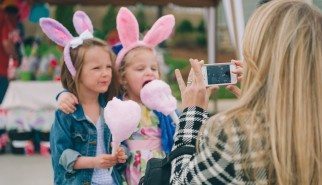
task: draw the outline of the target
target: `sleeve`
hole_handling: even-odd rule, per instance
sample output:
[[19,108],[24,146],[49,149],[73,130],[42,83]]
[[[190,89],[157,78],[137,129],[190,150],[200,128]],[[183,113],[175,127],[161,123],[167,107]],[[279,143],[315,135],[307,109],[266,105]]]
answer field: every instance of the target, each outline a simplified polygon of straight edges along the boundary
[[71,149],[73,146],[72,138],[71,136],[70,121],[65,116],[63,119],[62,114],[64,114],[60,111],[56,111],[56,114],[55,121],[52,127],[50,136],[50,140],[51,152],[54,168],[59,168],[63,167],[68,173],[75,173],[75,170],[73,168],[75,163],[77,159],[80,155],[80,153],[76,151]]
[[[206,129],[199,135],[201,136],[199,144],[199,152],[192,155],[183,155],[178,157],[172,161],[171,177],[170,182],[175,185],[184,184],[228,184],[233,183],[235,174],[234,167],[230,153],[230,148],[227,143],[227,137],[223,130],[216,132],[216,141],[214,145],[209,145],[208,133],[208,129]],[[208,117],[206,112],[202,109],[198,107],[189,107],[183,111],[183,113],[180,118],[180,122],[176,129],[175,138],[175,144],[173,149],[186,145],[196,147],[198,133],[203,123]]]

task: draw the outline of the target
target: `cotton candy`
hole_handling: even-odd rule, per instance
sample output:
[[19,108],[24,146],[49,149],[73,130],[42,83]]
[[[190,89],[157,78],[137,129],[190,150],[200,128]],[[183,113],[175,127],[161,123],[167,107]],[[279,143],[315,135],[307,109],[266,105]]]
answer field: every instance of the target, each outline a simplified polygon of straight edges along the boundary
[[169,85],[161,80],[153,80],[147,84],[141,89],[140,94],[141,100],[144,105],[153,110],[155,110],[164,114],[165,115],[170,115],[173,119],[173,121],[178,122],[175,112],[177,108],[177,102],[175,98],[173,96]]
[[112,136],[112,146],[114,150],[116,146],[117,148],[121,142],[129,138],[132,134],[132,133],[136,131],[140,120],[141,118],[141,109],[139,105],[139,104],[131,100],[123,101],[117,98],[114,98],[110,101],[109,101],[104,109],[104,118],[111,132]]

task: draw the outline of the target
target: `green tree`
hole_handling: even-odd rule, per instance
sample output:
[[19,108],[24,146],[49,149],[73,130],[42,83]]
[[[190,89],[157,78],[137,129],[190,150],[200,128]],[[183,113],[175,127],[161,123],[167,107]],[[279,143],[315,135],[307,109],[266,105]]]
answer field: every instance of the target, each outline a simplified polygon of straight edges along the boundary
[[201,19],[198,26],[197,27],[197,31],[201,33],[205,33],[205,23],[203,19]]
[[146,17],[144,11],[143,5],[139,5],[138,8],[138,10],[136,14],[136,18],[137,18],[140,30],[141,33],[145,31],[148,27],[147,20],[146,22]]
[[105,34],[106,37],[106,33],[107,35],[111,30],[116,29],[116,18],[117,14],[116,9],[115,7],[111,5],[111,6],[108,7],[106,13],[103,18],[102,25],[102,30],[103,34]]
[[72,19],[74,12],[74,6],[72,5],[57,5],[55,12],[55,16],[57,21],[63,24],[69,31],[73,36],[74,34],[75,36],[76,32],[73,25]]
[[188,20],[184,19],[186,20],[184,20],[181,22],[180,23],[177,28],[178,29],[176,29],[178,33],[190,33],[194,31],[194,29],[192,23]]

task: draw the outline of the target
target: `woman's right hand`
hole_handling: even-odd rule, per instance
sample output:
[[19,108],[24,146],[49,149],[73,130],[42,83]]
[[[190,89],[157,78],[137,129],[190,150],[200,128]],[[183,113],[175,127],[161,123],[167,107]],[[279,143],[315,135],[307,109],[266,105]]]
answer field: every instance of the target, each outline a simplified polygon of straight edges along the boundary
[[76,96],[73,94],[69,92],[63,92],[59,95],[58,100],[58,109],[59,109],[65,113],[67,114],[72,113],[76,110],[76,104],[78,104],[78,100]]
[[218,86],[214,86],[207,88],[204,82],[201,67],[203,65],[203,61],[199,61],[196,59],[190,59],[191,69],[188,79],[187,86],[184,81],[180,72],[177,68],[175,71],[175,73],[181,94],[182,104],[183,108],[191,107],[193,106],[197,106],[204,109],[205,110],[207,110],[210,95],[213,91],[218,89],[219,87]]

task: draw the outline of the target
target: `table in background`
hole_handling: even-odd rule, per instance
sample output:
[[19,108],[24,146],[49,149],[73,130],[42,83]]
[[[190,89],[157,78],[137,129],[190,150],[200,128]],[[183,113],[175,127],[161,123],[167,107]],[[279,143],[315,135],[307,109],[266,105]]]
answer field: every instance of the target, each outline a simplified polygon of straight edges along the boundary
[[[36,136],[36,140],[44,140],[40,137],[43,137],[43,133],[47,134],[46,137],[49,136],[49,132],[55,116],[54,114],[57,104],[57,102],[55,98],[59,92],[61,92],[63,89],[61,82],[47,81],[11,81],[3,101],[0,107],[0,129],[6,129],[12,137],[16,137],[16,141],[13,143],[16,147],[20,148],[26,147],[27,143],[25,138],[32,137]],[[12,134],[13,130],[15,134]],[[20,142],[22,140],[25,142]]]

